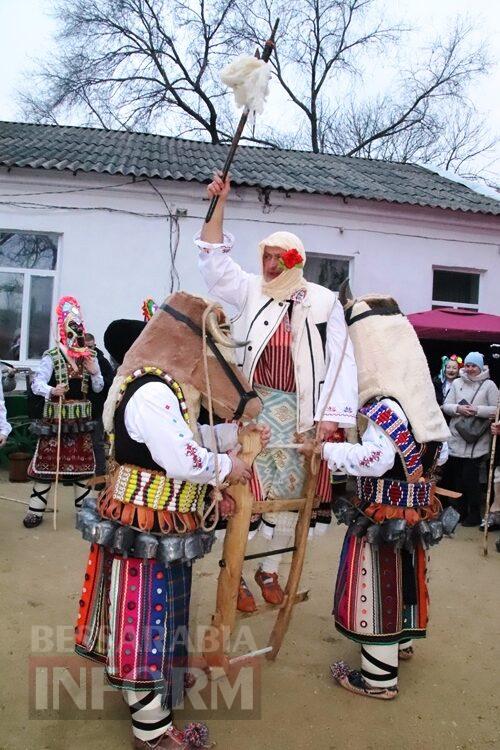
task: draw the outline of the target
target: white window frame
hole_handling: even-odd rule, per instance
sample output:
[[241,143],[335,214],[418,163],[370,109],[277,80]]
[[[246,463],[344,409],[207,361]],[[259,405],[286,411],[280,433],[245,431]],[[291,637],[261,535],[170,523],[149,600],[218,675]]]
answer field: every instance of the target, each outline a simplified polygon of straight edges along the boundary
[[13,232],[17,234],[56,235],[57,249],[56,266],[54,270],[40,269],[30,269],[14,266],[0,266],[0,273],[6,273],[24,275],[21,314],[21,326],[19,360],[7,359],[2,360],[16,366],[33,366],[40,360],[28,358],[29,327],[31,292],[31,283],[32,277],[53,277],[53,283],[48,348],[53,337],[52,331],[55,301],[58,279],[58,274],[61,246],[61,234],[54,231],[31,229],[21,229],[0,227],[0,232]]
[[308,251],[306,261],[306,267],[307,265],[307,259],[318,258],[324,260],[340,260],[348,262],[348,275],[347,277],[350,283],[353,284],[353,274],[354,258],[355,257],[343,254],[341,255],[322,252]]
[[436,300],[431,295],[432,299],[431,303],[432,307],[439,307],[455,309],[467,309],[473,311],[478,311],[479,307],[481,288],[481,276],[483,275],[484,271],[480,269],[458,267],[436,266],[432,265],[432,285],[434,288],[434,271],[441,271],[466,274],[470,276],[474,275],[478,277],[478,303],[469,303],[455,302]]

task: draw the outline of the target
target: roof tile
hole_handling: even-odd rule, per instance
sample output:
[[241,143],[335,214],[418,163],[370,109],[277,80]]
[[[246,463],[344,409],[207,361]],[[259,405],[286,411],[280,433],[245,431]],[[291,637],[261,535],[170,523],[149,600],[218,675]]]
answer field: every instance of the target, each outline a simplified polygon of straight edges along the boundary
[[[239,146],[231,172],[234,184],[264,188],[356,198],[496,215],[500,215],[500,201],[483,195],[464,185],[418,165],[296,151]],[[66,126],[0,122],[0,166],[64,170],[129,175],[201,182],[208,182],[214,168],[224,162],[228,146],[151,134]]]

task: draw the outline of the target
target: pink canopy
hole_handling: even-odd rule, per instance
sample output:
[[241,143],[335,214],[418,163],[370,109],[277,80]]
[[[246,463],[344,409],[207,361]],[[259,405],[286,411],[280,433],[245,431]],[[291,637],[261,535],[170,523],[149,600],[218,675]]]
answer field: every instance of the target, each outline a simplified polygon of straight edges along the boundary
[[414,327],[420,339],[435,339],[462,340],[484,342],[500,342],[500,316],[459,309],[442,308],[423,312],[410,314],[408,318]]

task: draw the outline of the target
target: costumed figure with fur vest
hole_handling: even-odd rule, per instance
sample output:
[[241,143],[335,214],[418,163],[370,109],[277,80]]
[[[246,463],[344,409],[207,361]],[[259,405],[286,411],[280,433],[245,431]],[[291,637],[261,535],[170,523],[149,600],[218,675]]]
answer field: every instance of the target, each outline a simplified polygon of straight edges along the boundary
[[95,471],[95,459],[91,433],[94,427],[91,402],[89,398],[89,392],[100,393],[105,386],[95,354],[85,343],[85,327],[79,303],[74,297],[66,296],[60,299],[56,308],[58,338],[57,345],[44,353],[31,387],[34,394],[44,399],[43,408],[43,418],[32,423],[32,430],[38,437],[36,449],[28,471],[29,475],[34,481],[28,512],[22,522],[26,528],[34,528],[42,523],[50,489],[57,476],[60,482],[73,485],[75,507],[79,508],[90,490],[85,481],[93,476]]
[[[207,518],[222,496],[215,490],[207,501],[207,486],[249,481],[250,469],[238,456],[238,428],[233,419],[250,420],[260,413],[261,401],[236,366],[228,361],[228,354],[236,344],[219,326],[225,316],[219,306],[209,311],[205,300],[180,292],[169,297],[147,324],[124,320],[109,325],[105,338],[107,349],[120,364],[102,415],[110,440],[111,459],[107,486],[96,501],[88,498],[78,516],[77,527],[91,544],[76,630],[76,652],[104,665],[109,683],[121,690],[131,713],[134,749],[185,750],[209,746],[206,725],[190,724],[183,731],[174,726],[172,711],[183,700],[185,688],[192,564],[211,550],[214,534],[207,524]],[[231,423],[202,428],[196,423],[201,403],[211,406],[218,417]],[[206,320],[207,348],[202,344],[202,325]]]
[[425,637],[429,613],[428,578],[429,547],[438,543],[444,534],[451,534],[458,521],[458,514],[451,506],[444,511],[437,497],[434,476],[435,467],[446,461],[449,431],[437,402],[424,353],[413,328],[392,297],[369,296],[346,301],[346,317],[358,368],[359,398],[358,425],[361,437],[359,444],[323,444],[322,453],[332,470],[341,470],[357,478],[357,493],[351,500],[341,499],[333,508],[338,520],[347,524],[348,528],[341,554],[334,598],[335,625],[340,632],[361,645],[361,669],[356,671],[342,661],[331,665],[332,675],[342,687],[356,694],[381,699],[391,699],[398,695],[398,661],[413,657],[413,640]]
[[[302,242],[296,235],[283,231],[273,233],[258,244],[261,274],[244,271],[231,256],[234,238],[224,231],[224,207],[230,191],[230,181],[215,174],[207,195],[219,199],[211,220],[205,224],[195,242],[199,250],[199,267],[210,295],[235,308],[236,313],[231,322],[233,335],[247,345],[238,351],[238,365],[260,395],[264,405],[260,421],[270,427],[271,439],[267,449],[258,456],[253,465],[252,491],[257,500],[302,497],[305,477],[305,459],[292,445],[310,434],[317,424],[320,439],[344,440],[343,431],[338,429],[354,426],[357,406],[357,385],[355,361],[337,294],[322,286],[307,282],[303,275],[306,253]],[[252,533],[260,523],[260,530],[278,549],[292,546],[297,513],[280,512],[258,515],[251,527]],[[326,462],[321,462],[316,489],[316,502],[312,518],[312,527],[316,533],[326,530],[331,519],[332,481]],[[285,597],[277,576],[282,554],[267,556],[255,574],[255,579],[267,603],[280,605]],[[238,599],[238,609],[249,613],[257,608],[251,591],[242,578]]]

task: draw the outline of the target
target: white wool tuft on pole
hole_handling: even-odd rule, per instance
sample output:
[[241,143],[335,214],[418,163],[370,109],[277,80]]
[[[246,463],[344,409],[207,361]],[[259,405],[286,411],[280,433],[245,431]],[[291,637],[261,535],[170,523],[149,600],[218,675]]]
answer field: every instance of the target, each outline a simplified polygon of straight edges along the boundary
[[251,56],[240,56],[224,68],[221,73],[221,81],[233,90],[237,107],[243,107],[254,113],[261,114],[269,92],[269,84],[271,73],[268,65],[264,60]]

